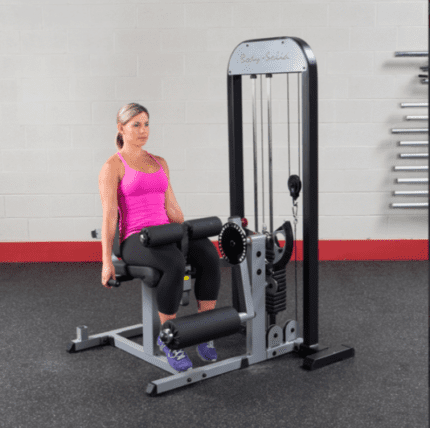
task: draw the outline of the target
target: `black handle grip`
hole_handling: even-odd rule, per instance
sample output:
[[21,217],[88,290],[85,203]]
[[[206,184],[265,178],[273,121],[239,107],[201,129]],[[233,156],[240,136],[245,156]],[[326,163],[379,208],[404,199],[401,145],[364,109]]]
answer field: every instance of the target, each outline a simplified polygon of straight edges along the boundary
[[112,287],[118,287],[122,284],[120,282],[116,280],[110,279],[107,284]]

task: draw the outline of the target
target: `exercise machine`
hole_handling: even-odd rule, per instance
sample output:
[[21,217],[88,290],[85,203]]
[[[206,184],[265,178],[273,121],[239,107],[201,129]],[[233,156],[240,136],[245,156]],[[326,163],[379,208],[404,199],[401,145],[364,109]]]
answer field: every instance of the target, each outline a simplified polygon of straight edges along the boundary
[[[303,368],[313,370],[354,356],[354,348],[344,345],[328,348],[318,343],[318,159],[317,70],[315,58],[309,46],[299,38],[283,37],[245,41],[237,46],[230,58],[227,74],[230,186],[230,217],[224,226],[218,216],[141,229],[140,240],[143,246],[153,246],[176,242],[186,258],[189,240],[217,235],[223,265],[231,267],[232,281],[232,306],[170,320],[160,326],[155,295],[160,273],[150,267],[126,265],[120,258],[118,231],[114,241],[113,260],[117,279],[108,284],[118,286],[123,282],[138,278],[142,280],[142,323],[132,326],[90,336],[86,326],[77,327],[77,338],[68,344],[67,352],[75,352],[101,345],[110,345],[121,349],[173,374],[149,383],[146,392],[152,396],[232,371],[244,368],[294,351],[304,358]],[[286,267],[291,258],[294,245],[293,227],[289,221],[285,221],[277,230],[273,230],[272,117],[272,78],[278,74],[286,74],[288,92],[290,75],[296,75],[300,83],[298,96],[299,174],[291,174],[290,140],[288,138],[289,154],[289,179],[286,187],[292,197],[295,232],[297,238],[298,202],[303,185],[303,336],[301,338],[297,312],[297,279],[296,284],[296,318],[289,320],[281,327],[276,324],[276,316],[286,309]],[[185,372],[177,372],[168,364],[166,356],[155,350],[158,334],[172,351],[238,333],[246,334],[246,354],[211,363]],[[258,204],[256,84],[259,75],[262,88],[266,78],[269,161],[270,231],[263,220],[263,230],[258,232]],[[252,85],[253,123],[255,231],[249,229],[244,210],[243,128],[242,109],[242,76],[250,76]],[[184,280],[184,293],[181,304],[187,305],[193,269],[187,262]],[[143,334],[143,347],[129,339]],[[282,247],[278,240],[280,234],[286,241]],[[288,107],[288,135],[290,130],[289,111]],[[303,175],[301,171],[301,152],[303,159]],[[264,189],[263,185],[263,214],[264,210]],[[263,119],[260,127],[263,135]],[[263,100],[261,95],[261,113]]]

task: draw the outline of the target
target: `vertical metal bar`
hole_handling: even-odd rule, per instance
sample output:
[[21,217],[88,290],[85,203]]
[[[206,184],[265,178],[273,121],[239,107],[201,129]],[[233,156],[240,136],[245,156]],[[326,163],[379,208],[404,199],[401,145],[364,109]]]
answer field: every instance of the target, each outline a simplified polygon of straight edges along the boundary
[[265,222],[265,196],[264,173],[264,137],[263,114],[263,75],[260,75],[260,100],[261,122],[261,136],[262,168],[262,210],[263,214],[262,223],[264,226]]
[[[428,255],[430,255],[430,215],[428,215],[428,238],[429,236],[428,243],[428,248],[427,246]],[[427,103],[423,103],[427,108],[430,104],[430,91],[427,91],[428,96]],[[430,289],[430,287],[429,286],[428,303],[429,301],[428,308],[428,312],[430,316]],[[428,187],[428,191],[429,195],[427,204],[430,206],[430,187]],[[429,318],[429,323],[428,338],[430,341],[430,317]],[[430,354],[429,352],[428,361],[430,367]],[[428,381],[429,389],[430,387],[430,375]],[[428,269],[429,273],[429,284],[430,282],[430,269]],[[428,17],[430,22],[430,8],[429,10],[429,15]],[[427,73],[428,71],[428,64],[427,66]],[[430,166],[430,161],[429,163],[429,168]],[[430,256],[429,258],[429,263],[430,261]],[[428,178],[427,181],[429,181]]]
[[255,231],[258,232],[258,178],[257,155],[257,120],[256,115],[257,117],[256,106],[256,83],[257,75],[251,75],[252,91],[252,107],[253,115],[252,113],[253,133],[253,141],[254,163],[254,200],[255,222]]
[[301,126],[300,105],[300,74],[302,73],[297,73],[298,78],[297,82],[298,94],[298,174],[300,178],[301,176],[301,155],[300,157],[301,149],[301,140],[300,136],[301,136],[300,130]]
[[243,164],[243,144],[242,87],[241,75],[227,76],[228,98],[228,116],[229,138],[229,159],[230,181],[230,215],[235,216],[244,217],[244,187]]
[[[230,215],[235,216],[244,217],[244,188],[243,165],[243,126],[242,103],[242,75],[227,76],[228,121],[229,135],[229,162],[230,184]],[[236,265],[231,268],[232,288],[232,303],[234,308],[239,312],[244,312],[246,308],[243,301],[239,295],[239,291],[241,287],[240,265]]]
[[272,74],[266,74],[267,88],[267,95],[268,117],[268,138],[269,160],[269,196],[270,218],[270,233],[273,234],[273,176],[272,153],[272,110],[271,87],[271,82]]
[[157,355],[157,349],[156,342],[158,334],[159,334],[161,325],[157,308],[156,293],[156,289],[146,286],[142,279],[141,283],[142,297],[142,324],[143,346],[144,352],[150,356]]
[[318,207],[318,109],[317,68],[315,58],[310,50],[307,52],[308,62],[308,69],[302,73],[302,119],[303,161],[303,254],[304,258],[303,267],[303,324],[304,342],[301,346],[309,351],[312,347],[318,344],[318,303],[319,299],[318,280]]
[[289,168],[288,166],[289,178],[291,175],[291,153],[290,132],[290,107],[289,86],[289,73],[287,73],[287,113],[288,139],[288,162]]

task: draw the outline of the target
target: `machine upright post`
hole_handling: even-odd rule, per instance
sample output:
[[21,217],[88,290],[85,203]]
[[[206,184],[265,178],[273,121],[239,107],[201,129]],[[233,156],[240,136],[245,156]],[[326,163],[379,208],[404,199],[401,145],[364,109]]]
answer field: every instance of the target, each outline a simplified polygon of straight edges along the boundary
[[303,133],[303,264],[303,337],[304,341],[302,345],[303,351],[318,344],[318,326],[319,279],[318,270],[319,266],[318,243],[318,137],[318,99],[317,76],[317,67],[315,59],[309,50],[304,49],[308,58],[308,68],[302,75],[302,109],[303,121],[302,125]]
[[230,180],[230,216],[237,216],[244,218],[244,184],[243,161],[243,136],[242,113],[242,76],[227,76],[228,98],[228,117],[229,139],[229,158]]
[[[229,138],[229,161],[230,195],[230,216],[238,216],[242,219],[244,216],[244,183],[243,160],[243,136],[242,93],[242,76],[228,76],[227,77],[228,120]],[[245,302],[243,296],[239,295],[240,286],[239,281],[241,280],[240,267],[236,265],[231,267],[232,295],[232,306],[239,312],[246,312]]]

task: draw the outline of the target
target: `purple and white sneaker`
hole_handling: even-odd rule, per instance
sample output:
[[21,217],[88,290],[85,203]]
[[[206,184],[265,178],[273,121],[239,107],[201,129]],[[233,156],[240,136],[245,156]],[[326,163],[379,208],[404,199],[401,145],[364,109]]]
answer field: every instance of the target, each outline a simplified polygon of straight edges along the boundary
[[192,362],[187,355],[183,350],[173,350],[169,349],[165,343],[161,341],[160,336],[158,336],[157,343],[161,351],[165,353],[168,361],[172,368],[179,372],[183,372],[192,369]]
[[196,349],[197,349],[197,354],[199,355],[200,359],[206,362],[211,361],[216,361],[217,359],[217,353],[214,347],[214,343],[213,341],[209,341],[198,345]]

